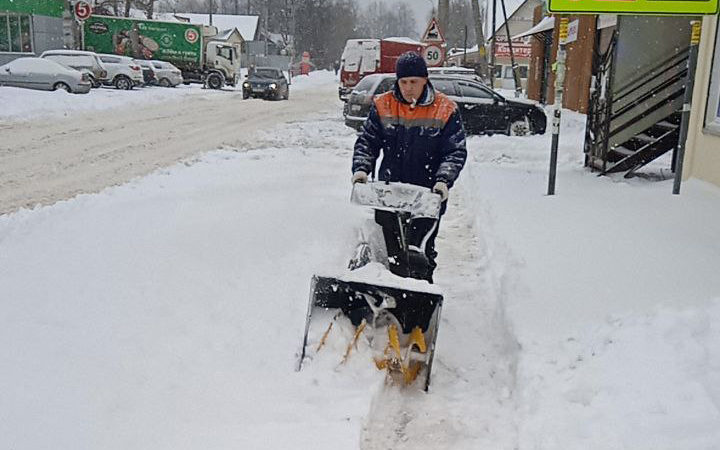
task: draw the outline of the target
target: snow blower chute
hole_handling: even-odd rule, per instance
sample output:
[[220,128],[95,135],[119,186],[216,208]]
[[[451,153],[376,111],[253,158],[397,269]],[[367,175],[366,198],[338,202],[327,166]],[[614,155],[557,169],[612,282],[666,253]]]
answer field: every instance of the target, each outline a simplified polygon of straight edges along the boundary
[[[349,270],[341,276],[314,276],[312,280],[304,335],[297,368],[301,369],[305,359],[311,359],[323,349],[327,340],[333,338],[332,327],[340,320],[355,327],[348,340],[344,354],[338,364],[344,364],[361,338],[366,339],[372,351],[374,363],[378,369],[387,371],[388,378],[399,384],[408,385],[421,377],[424,390],[428,390],[443,297],[437,287],[425,281],[398,277],[383,267],[380,276],[374,271],[368,276],[368,266],[380,267],[379,262],[387,267],[387,258],[372,249],[370,236],[362,234],[354,256],[349,263]],[[398,183],[354,184],[351,199],[353,203],[393,213],[398,221],[400,256],[409,265],[408,275],[423,272],[412,270],[414,266],[422,266],[427,263],[424,251],[425,239],[419,239],[409,232],[415,218],[438,220],[441,204],[440,196],[423,187]],[[380,227],[374,225],[374,233],[381,233]],[[410,242],[413,238],[420,242]]]

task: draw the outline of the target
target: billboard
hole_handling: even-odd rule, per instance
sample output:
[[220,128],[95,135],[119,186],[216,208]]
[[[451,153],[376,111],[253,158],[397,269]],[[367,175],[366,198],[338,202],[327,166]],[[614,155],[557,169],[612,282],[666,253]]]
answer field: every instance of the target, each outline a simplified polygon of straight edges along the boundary
[[[531,58],[531,36],[521,38],[512,40],[512,44],[513,56],[517,58]],[[495,37],[494,53],[495,57],[510,57],[510,47],[507,40],[507,36],[499,35]]]
[[200,67],[202,57],[201,26],[186,23],[145,20],[92,15],[84,24],[84,37],[85,49],[99,53],[104,53],[122,55],[140,59],[154,59],[171,62],[179,67]]
[[689,1],[675,0],[554,0],[548,0],[548,11],[555,14],[562,13],[580,14],[578,13],[597,14],[644,14],[665,15],[676,14],[681,15],[714,14],[718,13],[718,0],[693,0]]

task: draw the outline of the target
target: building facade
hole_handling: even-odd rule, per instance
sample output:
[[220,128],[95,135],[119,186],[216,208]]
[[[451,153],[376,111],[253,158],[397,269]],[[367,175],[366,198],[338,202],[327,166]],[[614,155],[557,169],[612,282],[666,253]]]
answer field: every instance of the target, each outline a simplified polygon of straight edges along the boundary
[[705,16],[702,22],[703,26],[699,50],[693,96],[693,100],[689,125],[683,174],[684,178],[693,177],[720,186],[720,33],[718,29],[718,16]]
[[66,4],[64,0],[0,0],[0,66],[19,57],[38,55],[46,50],[64,48],[63,17],[66,13]]

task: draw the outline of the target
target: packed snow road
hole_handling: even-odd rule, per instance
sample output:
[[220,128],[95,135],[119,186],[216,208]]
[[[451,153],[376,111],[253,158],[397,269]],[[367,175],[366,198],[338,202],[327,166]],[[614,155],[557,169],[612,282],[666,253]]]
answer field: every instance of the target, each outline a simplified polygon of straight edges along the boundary
[[[36,92],[14,89],[33,98],[41,93],[51,102],[62,98],[63,104],[57,107],[74,111],[69,117],[61,119],[54,116],[18,121],[13,115],[0,124],[0,214],[39,204],[50,204],[79,194],[96,192],[108,186],[117,185],[196,154],[226,146],[232,147],[252,145],[256,131],[301,118],[310,113],[337,109],[337,90],[331,83],[294,91],[290,101],[272,102],[257,100],[243,100],[241,91],[221,92],[208,91],[200,95],[176,95],[177,99],[147,106],[134,99],[149,96],[150,92],[126,92],[106,91],[92,94],[105,94],[98,101],[112,104],[122,100],[115,108],[88,112],[73,110],[74,102],[84,102],[86,97],[57,93]],[[22,97],[12,99],[19,104]],[[89,103],[88,108],[99,108]],[[117,98],[124,94],[128,99]]]

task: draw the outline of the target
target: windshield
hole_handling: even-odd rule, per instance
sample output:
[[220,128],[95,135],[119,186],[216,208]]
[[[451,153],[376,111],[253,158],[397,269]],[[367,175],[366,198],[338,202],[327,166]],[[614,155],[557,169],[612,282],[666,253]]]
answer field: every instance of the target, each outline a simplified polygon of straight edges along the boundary
[[267,78],[274,79],[279,78],[279,71],[278,71],[274,69],[268,69],[258,68],[254,70],[254,75],[260,78]]

